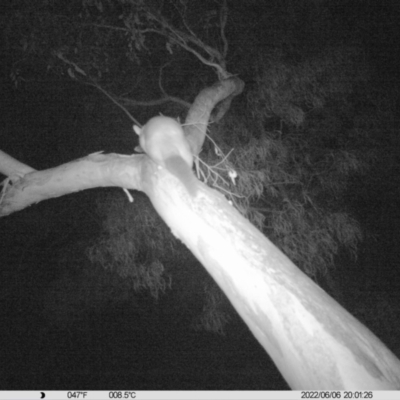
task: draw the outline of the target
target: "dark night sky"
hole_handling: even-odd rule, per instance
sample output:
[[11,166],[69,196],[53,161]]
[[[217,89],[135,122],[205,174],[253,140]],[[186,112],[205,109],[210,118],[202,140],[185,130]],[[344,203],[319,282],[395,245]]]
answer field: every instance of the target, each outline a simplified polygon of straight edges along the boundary
[[[0,220],[1,312],[1,341],[4,345],[0,354],[0,389],[42,389],[65,390],[75,387],[96,390],[123,388],[158,390],[190,390],[225,389],[260,390],[287,389],[285,382],[246,327],[238,318],[234,318],[225,336],[180,327],[171,322],[171,308],[176,309],[175,299],[155,302],[147,293],[98,309],[89,307],[83,314],[77,310],[76,297],[82,295],[82,279],[88,285],[106,285],[73,270],[65,274],[65,265],[59,259],[59,249],[70,248],[71,259],[81,260],[85,257],[78,243],[86,243],[100,232],[102,222],[94,211],[96,197],[118,189],[98,189],[46,201]],[[6,53],[2,56],[0,149],[36,169],[50,168],[100,150],[129,154],[135,145],[130,121],[103,96],[93,88],[83,87],[68,80],[49,80],[49,76],[42,75],[40,84],[29,82],[19,90],[15,90],[10,79],[11,56]],[[381,308],[387,306],[389,299],[400,304],[399,245],[400,240],[399,175],[400,152],[394,163],[388,166],[377,186],[354,189],[364,193],[351,207],[371,233],[362,246],[357,263],[338,266],[339,286],[344,293],[342,299],[348,309],[369,299],[373,290],[388,295],[387,299],[379,298]],[[353,1],[321,2],[323,8],[330,2],[329,16],[337,36],[331,40],[345,43],[350,37],[362,44],[375,81],[390,94],[395,109],[399,110],[399,25],[400,6],[394,1],[372,1]],[[280,30],[258,24],[255,15],[264,18],[268,10],[264,2],[252,2],[253,8],[237,4],[231,20],[250,30],[254,27],[256,35],[282,35]],[[306,42],[309,38],[307,13],[298,14],[298,23],[305,28],[297,34]],[[48,303],[62,303],[66,309],[54,307],[53,319],[68,320],[66,324],[48,323]],[[394,349],[390,331],[374,332],[400,356],[400,347]],[[240,50],[241,42],[232,40],[231,55]],[[369,322],[363,310],[353,308],[352,312]],[[399,328],[400,314],[398,307],[393,323]],[[318,36],[312,37],[318,47]],[[362,290],[367,281],[369,286]]]

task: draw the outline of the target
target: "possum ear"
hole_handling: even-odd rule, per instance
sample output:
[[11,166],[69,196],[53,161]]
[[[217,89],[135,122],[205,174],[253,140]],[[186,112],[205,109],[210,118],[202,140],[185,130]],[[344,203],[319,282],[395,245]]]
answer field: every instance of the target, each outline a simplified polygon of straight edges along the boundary
[[145,153],[143,149],[142,150],[141,145],[140,147],[139,145],[135,147],[134,150],[135,152],[140,153]]
[[139,127],[135,125],[133,125],[133,129],[136,133],[136,134],[140,136],[142,129]]

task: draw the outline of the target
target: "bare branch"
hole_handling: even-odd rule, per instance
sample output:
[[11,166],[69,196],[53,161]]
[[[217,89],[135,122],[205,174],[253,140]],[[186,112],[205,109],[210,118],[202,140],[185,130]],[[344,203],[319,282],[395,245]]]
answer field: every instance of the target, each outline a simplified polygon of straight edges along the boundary
[[[153,32],[164,36],[177,45],[192,53],[203,63],[216,69],[220,79],[226,79],[229,75],[225,68],[225,63],[223,55],[217,50],[206,44],[194,34],[191,30],[187,28],[191,34],[190,35],[177,29],[169,24],[169,22],[162,16],[149,11],[148,14],[153,20],[160,24],[160,29],[152,28],[142,31],[142,33],[147,32]],[[200,49],[209,55],[209,59],[205,58],[199,51],[192,46],[188,45],[191,43],[196,47]],[[213,61],[217,59],[217,62]]]
[[115,97],[114,97],[110,94],[104,89],[99,85],[95,82],[93,80],[91,84],[90,82],[87,84],[94,86],[110,99],[113,103],[123,110],[124,112],[135,124],[140,125],[139,123],[129,112],[121,103],[117,101]]
[[28,173],[36,171],[34,169],[27,165],[15,159],[6,153],[0,150],[0,171],[2,174],[11,178],[16,177],[16,176],[21,177]]
[[220,28],[221,36],[223,43],[223,50],[222,54],[224,59],[226,58],[228,51],[228,42],[225,33],[225,29],[227,22],[228,13],[228,9],[226,0],[223,0],[223,3],[221,7],[220,14]]
[[[115,97],[110,94],[104,89],[94,80],[81,68],[75,63],[66,58],[60,51],[55,55],[61,60],[68,65],[70,65],[77,72],[88,79],[88,81],[82,81],[82,83],[92,86],[96,88],[109,98],[113,103],[123,110],[126,115],[136,124],[140,124],[129,112],[122,104],[117,101]],[[78,80],[75,74],[70,70],[68,72],[70,77],[73,79]]]
[[163,104],[169,101],[171,101],[181,105],[184,107],[189,109],[191,107],[191,103],[185,101],[179,98],[174,96],[170,96],[166,95],[165,97],[158,99],[145,101],[141,101],[123,98],[117,98],[120,103],[126,106],[153,106]]

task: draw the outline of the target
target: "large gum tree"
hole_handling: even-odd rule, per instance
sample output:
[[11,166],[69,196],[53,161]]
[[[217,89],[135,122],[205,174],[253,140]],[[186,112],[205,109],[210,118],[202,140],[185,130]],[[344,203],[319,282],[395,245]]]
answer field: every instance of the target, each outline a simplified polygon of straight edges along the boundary
[[[198,178],[196,196],[190,197],[179,180],[144,154],[131,155],[95,153],[38,171],[5,151],[0,151],[0,171],[5,177],[1,197],[0,214],[4,217],[39,202],[90,188],[107,187],[123,188],[131,201],[129,189],[144,192],[173,235],[182,241],[215,281],[293,389],[400,389],[400,362],[378,338],[313,281],[319,274],[327,274],[340,249],[356,253],[361,234],[359,226],[344,209],[341,199],[352,178],[365,171],[369,154],[355,151],[360,143],[352,130],[334,129],[340,118],[352,119],[355,115],[345,115],[344,102],[348,105],[357,88],[368,80],[356,49],[351,47],[326,48],[316,54],[291,62],[281,55],[290,34],[271,29],[280,38],[269,47],[253,34],[250,26],[239,14],[246,13],[249,18],[262,12],[262,19],[268,23],[267,11],[256,1],[249,2],[248,9],[227,0],[202,2],[168,1],[85,0],[66,2],[21,2],[17,10],[10,8],[2,22],[12,80],[16,87],[26,86],[42,73],[60,82],[64,80],[96,90],[132,124],[140,125],[159,113],[180,118],[185,137],[195,158],[195,171]],[[88,252],[93,262],[114,266],[117,272],[134,279],[137,288],[148,288],[155,297],[168,286],[163,265],[154,249],[160,239],[154,229],[147,229],[146,238],[122,237],[114,220],[105,225],[105,236]],[[202,326],[216,331],[226,329],[227,318],[216,312],[218,307],[211,300],[211,312],[201,319]],[[310,14],[318,12],[318,5],[313,5]],[[245,81],[250,89],[244,93]]]

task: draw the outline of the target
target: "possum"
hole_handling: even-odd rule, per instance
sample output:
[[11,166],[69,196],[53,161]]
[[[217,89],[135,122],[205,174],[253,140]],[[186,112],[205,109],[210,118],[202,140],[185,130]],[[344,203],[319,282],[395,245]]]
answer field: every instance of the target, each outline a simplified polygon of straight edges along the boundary
[[179,123],[171,118],[163,116],[158,116],[151,119],[141,128],[134,126],[134,130],[139,136],[139,144],[143,151],[157,164],[165,168],[178,179],[184,186],[191,197],[195,197],[197,193],[197,180],[192,170],[193,162],[193,156],[189,145],[184,135],[183,129]]

